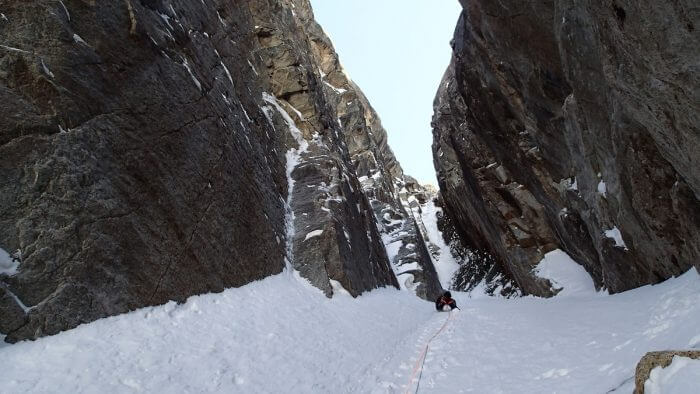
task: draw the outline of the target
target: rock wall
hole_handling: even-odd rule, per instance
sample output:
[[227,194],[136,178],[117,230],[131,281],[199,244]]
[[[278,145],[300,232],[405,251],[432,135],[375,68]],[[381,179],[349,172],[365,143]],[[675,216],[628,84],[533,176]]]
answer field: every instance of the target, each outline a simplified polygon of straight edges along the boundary
[[[362,92],[350,79],[343,69],[330,41],[321,28],[314,20],[307,0],[290,2],[307,36],[316,67],[308,72],[316,72],[317,83],[321,87],[332,117],[329,128],[337,128],[342,141],[339,145],[346,150],[351,162],[347,165],[351,170],[346,173],[351,178],[355,175],[361,184],[358,190],[367,198],[372,214],[366,216],[377,222],[379,233],[383,242],[382,248],[389,252],[388,258],[402,288],[411,290],[421,297],[433,300],[442,290],[432,260],[425,247],[425,242],[420,232],[415,218],[407,208],[410,204],[409,199],[423,189],[415,180],[403,174],[402,169],[388,145],[386,133],[378,116]],[[305,118],[313,118],[313,114],[308,114],[296,106]],[[364,238],[359,232],[349,238]],[[363,199],[362,211],[364,216],[367,207]],[[309,262],[318,261],[317,256],[310,256]]]
[[496,265],[482,267],[481,272],[493,269],[516,283],[525,294],[552,295],[551,284],[532,275],[532,269],[547,252],[560,247],[586,268],[598,287],[617,292],[668,278],[700,264],[700,154],[698,60],[696,24],[700,11],[693,2],[579,2],[552,1],[538,2],[465,0],[453,41],[453,58],[437,93],[433,123],[434,161],[447,212],[465,244],[491,254]]
[[262,102],[262,84],[247,62],[257,45],[250,12],[240,2],[218,2],[216,6],[204,7],[198,2],[127,1],[4,1],[0,23],[3,45],[0,49],[0,105],[3,115],[0,120],[0,246],[20,259],[17,275],[1,277],[2,307],[2,332],[12,341],[46,335],[106,316],[203,292],[218,291],[277,273],[283,269],[285,222],[284,198],[287,188],[283,133],[275,133],[259,108]]
[[[381,286],[398,286],[383,240],[386,228],[377,224],[378,200],[400,209],[393,182],[403,182],[403,174],[388,146],[384,130],[361,92],[343,74],[329,41],[315,21],[307,0],[223,1],[132,0],[110,1],[5,1],[0,12],[0,107],[6,116],[0,117],[0,247],[16,260],[0,264],[0,331],[9,342],[51,334],[106,316],[243,284],[293,268],[329,296],[341,286],[353,295]],[[359,180],[378,173],[387,179],[371,187]]]
[[438,229],[441,233],[444,241],[448,246],[453,259],[460,265],[452,278],[451,289],[469,293],[481,286],[484,293],[495,296],[516,297],[522,295],[518,286],[511,277],[505,275],[490,253],[485,250],[468,246],[459,232],[451,216],[446,213],[446,205],[439,192],[435,199],[435,205],[441,209],[436,215]]
[[259,73],[269,82],[268,105],[265,110],[276,128],[287,127],[296,131],[287,155],[292,164],[288,165],[287,171],[293,190],[287,201],[291,226],[288,260],[299,273],[330,296],[339,285],[355,296],[367,290],[382,286],[397,285],[375,222],[374,214],[357,178],[345,136],[346,131],[338,121],[338,105],[335,99],[336,92],[328,88],[323,71],[324,55],[319,52],[319,40],[328,40],[314,21],[309,1],[268,1],[248,1],[255,22],[255,34],[261,47],[255,52],[261,62]]
[[635,388],[633,394],[645,394],[645,383],[649,378],[652,370],[657,367],[665,368],[669,366],[673,361],[674,356],[684,357],[692,359],[700,359],[700,351],[694,350],[669,350],[665,351],[661,351],[647,352],[639,361],[635,369]]

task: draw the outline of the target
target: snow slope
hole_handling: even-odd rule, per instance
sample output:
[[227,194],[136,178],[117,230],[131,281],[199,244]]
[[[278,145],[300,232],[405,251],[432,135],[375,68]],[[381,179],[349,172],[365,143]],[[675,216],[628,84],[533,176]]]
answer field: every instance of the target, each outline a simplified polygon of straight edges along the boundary
[[682,276],[655,286],[647,286],[623,293],[606,296],[594,293],[589,297],[555,297],[551,299],[523,298],[507,300],[490,298],[475,299],[466,304],[444,336],[438,337],[424,374],[426,392],[521,393],[606,393],[614,389],[613,393],[632,393],[634,384],[634,370],[641,356],[648,351],[700,347],[700,277],[694,269]]
[[[59,391],[74,393],[198,392],[397,393],[415,389],[408,381],[425,344],[443,324],[449,313],[435,313],[433,305],[405,292],[382,288],[355,299],[340,295],[328,300],[322,293],[291,274],[286,273],[221,293],[192,297],[182,305],[171,303],[93,322],[56,336],[0,347],[0,393],[46,393]],[[420,393],[607,393],[631,393],[635,364],[644,353],[652,350],[700,347],[700,276],[694,270],[662,284],[608,296],[595,293],[573,297],[503,299],[499,298],[469,299],[466,294],[455,294],[462,311],[458,311],[429,347],[420,383]]]

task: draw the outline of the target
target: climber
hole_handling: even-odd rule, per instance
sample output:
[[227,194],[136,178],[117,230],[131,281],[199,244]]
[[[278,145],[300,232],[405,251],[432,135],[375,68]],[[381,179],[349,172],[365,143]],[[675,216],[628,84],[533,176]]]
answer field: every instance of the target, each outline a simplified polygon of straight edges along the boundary
[[449,306],[449,310],[458,309],[457,305],[455,300],[451,298],[451,292],[447,291],[436,300],[435,304],[438,311],[448,310],[447,308]]

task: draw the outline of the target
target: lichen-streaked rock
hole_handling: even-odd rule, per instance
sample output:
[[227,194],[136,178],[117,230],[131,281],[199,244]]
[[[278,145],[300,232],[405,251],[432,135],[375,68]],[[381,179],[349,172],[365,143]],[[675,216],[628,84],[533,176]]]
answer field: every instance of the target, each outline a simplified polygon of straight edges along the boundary
[[453,57],[435,100],[433,157],[447,212],[465,244],[494,256],[495,268],[486,263],[481,272],[493,269],[516,282],[525,294],[552,295],[549,283],[534,276],[531,269],[552,249],[561,248],[586,268],[597,286],[616,292],[663,280],[700,265],[700,153],[698,59],[697,9],[690,0],[671,3],[648,2],[603,2],[589,4],[560,1],[536,2],[463,0],[463,11],[453,38]]

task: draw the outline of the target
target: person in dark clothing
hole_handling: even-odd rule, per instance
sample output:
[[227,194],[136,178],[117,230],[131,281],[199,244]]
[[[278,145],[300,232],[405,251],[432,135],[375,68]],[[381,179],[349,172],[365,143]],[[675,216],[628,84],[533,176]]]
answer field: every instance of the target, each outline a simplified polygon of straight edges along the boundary
[[455,300],[451,298],[451,293],[447,290],[443,295],[438,298],[435,303],[436,305],[436,309],[439,311],[443,311],[445,306],[449,306],[451,310],[455,309],[459,309],[456,304]]

